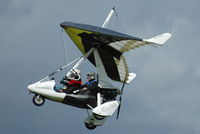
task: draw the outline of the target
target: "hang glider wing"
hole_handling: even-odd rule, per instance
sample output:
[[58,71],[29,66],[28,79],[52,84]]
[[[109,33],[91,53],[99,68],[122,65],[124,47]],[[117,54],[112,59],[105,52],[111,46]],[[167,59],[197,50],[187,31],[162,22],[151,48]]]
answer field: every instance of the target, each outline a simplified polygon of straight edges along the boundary
[[[135,48],[146,45],[151,44],[158,44],[160,45],[166,42],[171,36],[171,34],[167,33],[148,39],[144,39],[138,38],[117,32],[103,28],[95,26],[89,25],[70,22],[65,22],[59,25],[66,31],[66,32],[75,44],[80,50],[83,54],[86,54],[92,47],[96,48],[101,59],[107,75],[110,79],[121,82],[125,82],[127,83],[131,80],[127,79],[129,78],[124,76],[129,75],[128,68],[127,64],[124,57],[122,55],[123,53]],[[88,58],[91,63],[96,66],[95,61],[94,54],[91,54]],[[131,78],[132,77],[130,73],[130,77]]]

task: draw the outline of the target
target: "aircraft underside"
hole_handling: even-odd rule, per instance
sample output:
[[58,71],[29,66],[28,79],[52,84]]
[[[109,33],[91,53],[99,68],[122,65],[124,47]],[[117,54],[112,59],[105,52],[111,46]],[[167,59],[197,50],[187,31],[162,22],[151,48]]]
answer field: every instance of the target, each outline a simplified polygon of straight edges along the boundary
[[[41,106],[45,103],[45,99],[47,99],[55,101],[72,106],[85,109],[89,109],[92,110],[92,114],[89,115],[85,120],[85,126],[89,129],[93,129],[99,126],[103,125],[106,120],[106,118],[112,115],[119,105],[119,104],[116,100],[116,95],[117,97],[118,93],[116,89],[99,89],[99,88],[92,92],[89,90],[83,90],[79,92],[76,94],[71,94],[61,93],[54,90],[55,81],[53,80],[48,80],[50,81],[32,83],[34,84],[28,86],[30,92],[35,94],[33,97],[33,103],[37,106]],[[100,92],[95,92],[98,91]]]

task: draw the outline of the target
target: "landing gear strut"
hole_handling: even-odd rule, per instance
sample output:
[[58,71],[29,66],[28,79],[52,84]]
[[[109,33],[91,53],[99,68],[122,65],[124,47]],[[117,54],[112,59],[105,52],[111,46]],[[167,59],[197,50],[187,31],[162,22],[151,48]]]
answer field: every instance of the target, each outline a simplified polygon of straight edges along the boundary
[[32,100],[35,105],[38,106],[42,106],[45,102],[45,98],[42,96],[36,94],[34,95]]

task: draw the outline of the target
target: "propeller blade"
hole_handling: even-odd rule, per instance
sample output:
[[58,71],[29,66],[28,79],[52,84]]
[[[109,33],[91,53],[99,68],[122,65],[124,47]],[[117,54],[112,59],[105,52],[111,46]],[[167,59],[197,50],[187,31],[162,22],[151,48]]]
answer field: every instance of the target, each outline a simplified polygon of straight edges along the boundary
[[120,112],[122,99],[123,91],[125,86],[127,75],[126,76],[121,89],[121,94],[119,100],[120,103],[118,107],[117,115],[116,119],[118,120]]
[[121,102],[118,107],[117,115],[116,119],[118,120],[120,111],[121,106]]

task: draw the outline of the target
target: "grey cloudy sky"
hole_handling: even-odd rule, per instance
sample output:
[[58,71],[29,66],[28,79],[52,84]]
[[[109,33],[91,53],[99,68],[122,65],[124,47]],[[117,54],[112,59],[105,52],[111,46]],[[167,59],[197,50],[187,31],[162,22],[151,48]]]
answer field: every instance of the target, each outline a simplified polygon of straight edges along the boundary
[[[197,0],[138,0],[86,0],[82,1],[78,0],[60,0],[56,1],[52,0],[35,1],[29,0],[0,0],[0,107],[0,134],[17,133],[26,133],[33,134],[46,133],[50,134],[57,133],[61,134],[68,133],[93,133],[97,134],[108,133],[122,134],[120,133],[145,134],[200,134],[200,108],[199,104],[200,100],[200,71],[199,52],[200,48],[199,27],[200,22],[199,9],[200,2]],[[70,21],[101,26],[108,13],[113,6],[117,7],[125,33],[136,37],[147,38],[166,32],[172,33],[172,38],[162,47],[155,48],[151,46],[141,47],[130,52],[127,57],[127,60],[131,70],[137,74],[136,80],[126,86],[126,90],[123,97],[123,105],[121,111],[120,119],[116,122],[115,117],[109,118],[105,125],[91,132],[85,128],[83,122],[87,115],[86,111],[84,110],[53,102],[47,100],[43,107],[36,107],[31,103],[32,95],[29,95],[26,87],[33,77],[37,80],[60,66],[64,64],[62,36],[61,29],[59,26],[60,22]],[[73,47],[69,38],[65,35],[68,46],[66,50],[71,57],[75,57],[81,54]]]

